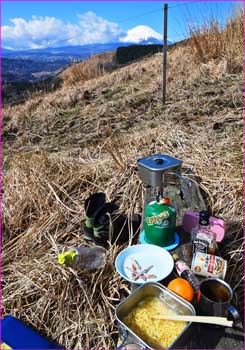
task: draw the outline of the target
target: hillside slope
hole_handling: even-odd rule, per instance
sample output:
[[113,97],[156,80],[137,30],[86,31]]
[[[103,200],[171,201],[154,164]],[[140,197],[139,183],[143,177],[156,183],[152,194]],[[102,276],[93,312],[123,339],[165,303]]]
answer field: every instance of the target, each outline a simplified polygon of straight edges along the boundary
[[165,118],[184,123],[191,120],[197,120],[204,124],[209,119],[215,122],[215,117],[220,118],[220,113],[230,118],[236,117],[243,105],[242,94],[242,72],[238,74],[228,74],[225,61],[213,62],[196,66],[190,62],[191,58],[187,48],[181,48],[174,51],[169,57],[168,72],[168,94],[166,106],[162,106],[161,99],[162,91],[161,56],[159,55],[130,65],[112,73],[86,82],[82,84],[77,83],[72,86],[65,86],[53,93],[31,99],[22,105],[4,109],[3,126],[3,139],[6,151],[15,152],[45,149],[51,151],[65,150],[76,151],[85,146],[98,143],[108,132],[107,128],[109,124],[113,132],[127,133],[134,127],[148,121],[148,128],[152,127]]
[[143,198],[143,187],[136,170],[136,160],[140,157],[159,152],[169,154],[183,160],[183,173],[195,174],[205,195],[206,203],[214,215],[221,215],[226,221],[228,229],[227,237],[229,244],[221,249],[229,264],[227,279],[236,292],[236,305],[243,315],[243,114],[243,66],[242,55],[236,55],[234,62],[224,55],[201,63],[196,60],[191,45],[175,49],[170,53],[168,63],[168,94],[166,106],[161,105],[162,57],[157,55],[87,82],[65,86],[53,93],[31,99],[22,105],[4,109],[3,129],[4,147],[4,172],[3,301],[3,314],[13,314],[68,348],[100,347],[115,348],[117,339],[117,326],[115,322],[114,307],[129,292],[128,285],[115,271],[113,262],[120,248],[113,246],[108,249],[107,264],[103,270],[93,273],[80,272],[76,274],[57,264],[57,253],[67,247],[86,244],[83,235],[83,224],[84,216],[83,201],[91,192],[104,191],[108,199],[117,201],[121,211],[129,216],[142,210]]

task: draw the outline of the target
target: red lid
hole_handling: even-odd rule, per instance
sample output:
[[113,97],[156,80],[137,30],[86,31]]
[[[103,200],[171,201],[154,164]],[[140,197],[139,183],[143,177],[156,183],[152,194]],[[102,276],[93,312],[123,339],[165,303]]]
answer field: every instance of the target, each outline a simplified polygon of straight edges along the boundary
[[162,204],[164,204],[169,205],[170,203],[170,198],[163,198],[162,200]]

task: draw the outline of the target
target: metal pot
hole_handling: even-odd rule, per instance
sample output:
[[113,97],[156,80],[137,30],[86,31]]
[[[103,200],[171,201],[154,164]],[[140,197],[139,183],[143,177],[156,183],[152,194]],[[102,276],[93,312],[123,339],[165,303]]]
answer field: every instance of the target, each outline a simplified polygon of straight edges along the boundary
[[[148,282],[139,287],[116,307],[116,318],[119,324],[119,333],[121,333],[122,342],[118,349],[122,349],[130,345],[135,345],[143,349],[154,349],[148,344],[129,328],[127,326],[123,321],[125,317],[129,314],[138,303],[142,301],[147,297],[157,297],[170,308],[174,310],[176,314],[183,315],[195,315],[196,313],[194,307],[188,302],[178,296],[159,283],[153,282]],[[188,322],[184,329],[174,341],[168,348],[179,348],[185,346],[190,333],[190,328],[191,322]]]

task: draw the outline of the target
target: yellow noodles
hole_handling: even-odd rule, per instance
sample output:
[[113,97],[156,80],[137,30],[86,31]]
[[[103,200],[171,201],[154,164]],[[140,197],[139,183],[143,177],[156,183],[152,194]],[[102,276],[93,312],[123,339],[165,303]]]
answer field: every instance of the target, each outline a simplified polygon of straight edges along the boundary
[[182,331],[186,327],[186,322],[180,321],[163,320],[153,319],[152,316],[166,315],[170,314],[174,314],[173,311],[166,307],[158,298],[154,297],[148,297],[142,302],[137,305],[124,320],[124,323],[135,333],[143,340],[152,347],[158,348],[165,348],[169,347]]

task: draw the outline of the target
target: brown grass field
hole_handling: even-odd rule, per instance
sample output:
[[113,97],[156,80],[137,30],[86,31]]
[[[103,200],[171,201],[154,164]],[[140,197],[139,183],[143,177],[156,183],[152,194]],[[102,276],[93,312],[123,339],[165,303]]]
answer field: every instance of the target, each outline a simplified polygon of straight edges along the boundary
[[[224,218],[229,228],[230,243],[223,250],[229,264],[227,279],[235,291],[237,308],[243,314],[243,132],[243,13],[237,13],[235,18],[228,23],[225,31],[204,28],[202,32],[195,31],[190,42],[183,46],[170,49],[168,64],[168,88],[166,105],[162,106],[162,57],[157,55],[84,82],[75,81],[52,93],[32,98],[23,104],[3,109],[3,161],[4,183],[3,206],[3,315],[11,313],[67,348],[96,347],[114,347],[117,337],[117,327],[114,314],[115,305],[129,292],[129,285],[115,272],[114,259],[121,247],[109,246],[105,269],[93,273],[84,271],[76,272],[58,265],[56,256],[63,248],[87,244],[83,236],[84,200],[91,192],[104,191],[109,200],[117,199],[121,211],[129,216],[142,210],[143,187],[135,170],[137,158],[149,154],[166,153],[183,160],[183,173],[190,172],[199,177],[201,189],[205,192],[206,203],[214,215]],[[218,46],[214,48],[214,35]]]

